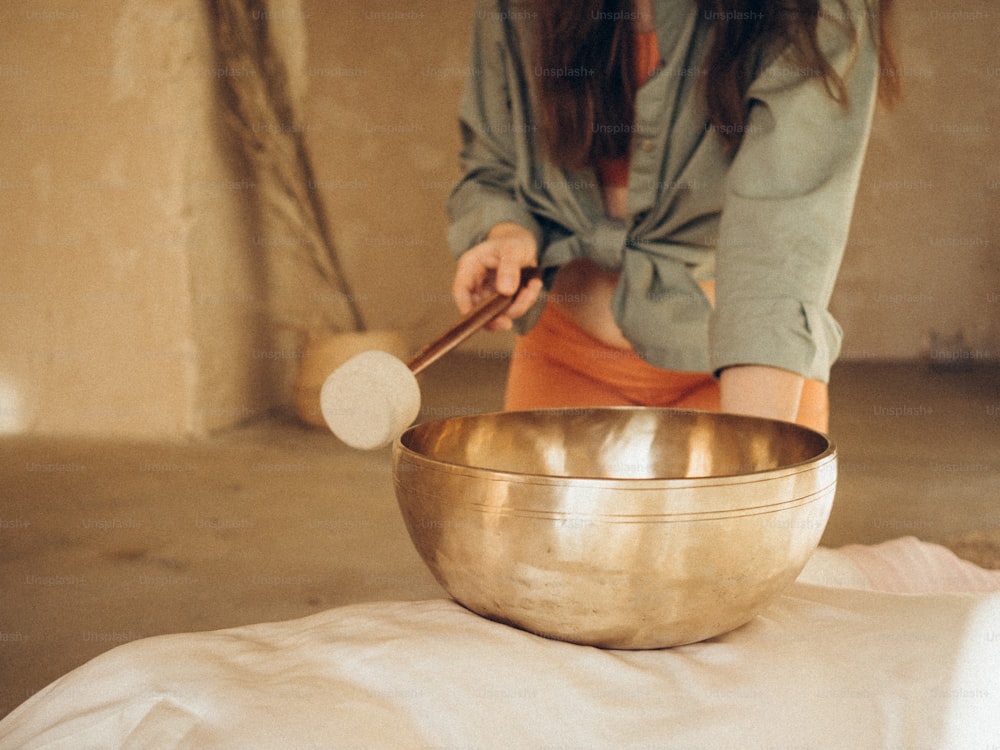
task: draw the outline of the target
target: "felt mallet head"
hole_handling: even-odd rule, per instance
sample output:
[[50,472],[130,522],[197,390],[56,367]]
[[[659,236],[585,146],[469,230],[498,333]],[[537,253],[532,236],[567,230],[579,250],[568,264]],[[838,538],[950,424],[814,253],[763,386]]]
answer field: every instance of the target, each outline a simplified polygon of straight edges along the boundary
[[327,377],[320,391],[320,404],[323,417],[332,432],[348,446],[369,451],[389,444],[411,425],[419,413],[421,404],[420,390],[415,376],[408,365],[396,357],[384,351],[374,350],[361,353],[345,362]]

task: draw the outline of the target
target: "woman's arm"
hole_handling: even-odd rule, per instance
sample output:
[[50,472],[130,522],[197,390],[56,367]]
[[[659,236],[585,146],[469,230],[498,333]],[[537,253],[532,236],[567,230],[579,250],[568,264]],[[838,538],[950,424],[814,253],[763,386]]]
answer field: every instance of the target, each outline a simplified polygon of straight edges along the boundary
[[[512,104],[520,98],[508,77],[510,58],[518,52],[512,48],[507,14],[496,0],[478,0],[473,24],[469,71],[460,105],[459,120],[462,139],[461,163],[464,174],[448,198],[449,229],[448,236],[451,249],[458,262],[451,293],[460,312],[464,314],[494,291],[512,295],[517,293],[523,268],[536,266],[543,233],[534,216],[516,195],[518,152],[524,150],[523,140],[532,129],[512,110],[524,108]],[[522,289],[509,309],[486,326],[491,330],[510,330],[514,320],[528,311],[541,292],[542,282],[535,278]]]
[[[716,262],[716,306],[710,324],[711,368],[717,373],[733,366],[755,365],[796,372],[809,379],[825,382],[840,350],[842,333],[828,306],[848,238],[852,213],[870,132],[879,76],[877,53],[865,22],[856,22],[857,39],[846,32],[847,19],[836,19],[837,1],[827,1],[831,13],[821,16],[817,32],[824,54],[845,79],[849,99],[846,107],[832,99],[820,80],[795,65],[795,57],[786,53],[764,68],[748,90],[750,109],[743,139],[729,169],[719,228]],[[848,0],[841,13],[865,7],[862,0]]]
[[756,365],[726,367],[720,374],[721,398],[721,411],[788,421],[795,421],[798,414],[804,378],[793,372],[773,367]]
[[522,98],[516,82],[508,79],[515,50],[511,48],[509,21],[507,14],[496,0],[478,0],[474,16],[468,70],[459,109],[459,122],[462,145],[460,156],[462,175],[447,201],[449,246],[456,259],[487,240],[495,227],[512,223],[532,233],[536,247],[542,243],[543,233],[533,214],[516,195],[519,155],[523,149],[532,125],[523,121],[523,105],[513,106]]

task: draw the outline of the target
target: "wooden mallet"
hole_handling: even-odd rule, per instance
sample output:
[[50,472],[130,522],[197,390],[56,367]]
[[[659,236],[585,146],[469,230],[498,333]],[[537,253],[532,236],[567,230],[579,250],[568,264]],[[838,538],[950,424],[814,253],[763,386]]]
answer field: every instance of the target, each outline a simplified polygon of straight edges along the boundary
[[[512,303],[515,297],[494,293],[464,316],[453,326],[421,349],[406,362],[385,351],[373,350],[363,352],[346,361],[326,378],[320,393],[321,412],[331,431],[347,445],[360,449],[376,449],[389,444],[415,420],[421,408],[421,395],[416,376],[505,311]],[[539,274],[536,268],[522,271],[521,287]]]

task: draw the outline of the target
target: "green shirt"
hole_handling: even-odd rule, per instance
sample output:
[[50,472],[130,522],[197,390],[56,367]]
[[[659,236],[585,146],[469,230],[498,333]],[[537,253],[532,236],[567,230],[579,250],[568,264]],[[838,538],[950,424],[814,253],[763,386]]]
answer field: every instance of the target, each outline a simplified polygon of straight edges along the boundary
[[[600,188],[593,170],[565,171],[542,160],[528,81],[533,73],[529,45],[530,5],[502,0],[479,0],[474,16],[470,70],[460,108],[463,177],[449,198],[449,243],[456,257],[478,243],[495,224],[511,220],[531,230],[539,241],[539,265],[551,270],[574,258],[585,257],[621,273],[611,309],[616,322],[643,359],[667,369],[717,372],[729,365],[766,364],[826,382],[843,334],[827,308],[843,254],[875,102],[878,66],[863,0],[849,0],[858,40],[845,32],[843,11],[836,0],[826,0],[829,16],[819,21],[819,43],[833,66],[846,78],[850,106],[843,107],[828,95],[822,81],[803,70],[781,49],[760,62],[747,95],[749,114],[740,148],[729,154],[708,120],[700,89],[700,65],[710,43],[711,21],[691,0],[655,0],[657,33],[664,64],[638,92],[625,220],[609,219],[604,212]],[[711,277],[717,282],[714,310],[696,282]],[[586,75],[578,71],[539,71],[544,74]]]

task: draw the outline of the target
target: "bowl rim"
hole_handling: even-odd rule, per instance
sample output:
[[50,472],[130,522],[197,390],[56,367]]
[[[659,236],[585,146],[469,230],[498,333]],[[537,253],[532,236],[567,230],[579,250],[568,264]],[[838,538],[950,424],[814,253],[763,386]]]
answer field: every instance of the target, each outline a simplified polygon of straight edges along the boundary
[[[793,422],[747,415],[661,407],[621,406],[601,406],[597,407],[581,407],[509,410],[457,415],[413,424],[394,440],[392,446],[392,468],[395,475],[403,458],[418,463],[429,465],[440,471],[501,480],[516,480],[521,483],[559,485],[571,482],[575,485],[598,487],[619,487],[626,484],[632,490],[673,488],[678,489],[756,483],[815,470],[837,460],[838,452],[835,444],[828,435]],[[680,414],[721,415],[744,420],[782,424],[818,436],[825,444],[825,448],[815,456],[806,460],[773,468],[737,474],[724,474],[701,477],[617,477],[571,476],[479,467],[465,463],[432,458],[405,445],[403,439],[419,428],[448,421],[492,417],[508,414],[605,411],[637,411],[641,410]]]

